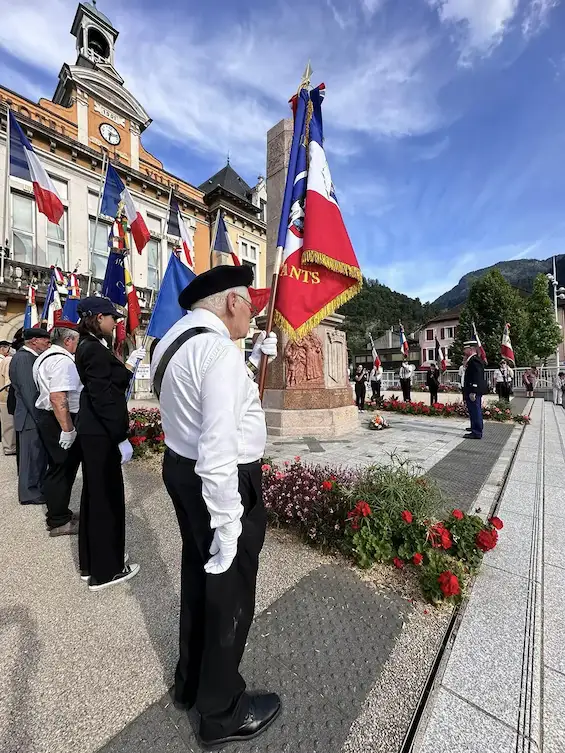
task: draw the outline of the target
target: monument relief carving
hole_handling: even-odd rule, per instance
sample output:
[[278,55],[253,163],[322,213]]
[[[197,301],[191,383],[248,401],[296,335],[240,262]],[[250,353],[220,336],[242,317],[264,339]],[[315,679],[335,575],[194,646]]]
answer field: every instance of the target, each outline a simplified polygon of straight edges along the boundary
[[285,349],[286,387],[307,386],[316,386],[323,385],[323,346],[317,335],[311,333],[300,341],[289,341]]
[[327,355],[326,362],[329,379],[336,385],[345,385],[346,381],[345,377],[347,364],[347,356],[346,337],[345,332],[337,330],[332,330],[327,332]]

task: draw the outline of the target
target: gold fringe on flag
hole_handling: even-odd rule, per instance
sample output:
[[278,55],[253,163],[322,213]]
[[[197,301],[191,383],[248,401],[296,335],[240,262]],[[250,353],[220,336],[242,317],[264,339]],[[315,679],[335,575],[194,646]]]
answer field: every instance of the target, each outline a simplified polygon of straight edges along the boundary
[[362,286],[361,282],[352,285],[346,290],[329,302],[312,317],[297,328],[293,328],[286,318],[282,316],[277,309],[274,313],[274,323],[293,340],[299,340],[305,337],[319,324],[327,317],[330,316],[339,308],[354,297],[360,290]]
[[303,250],[301,256],[301,262],[312,264],[317,264],[337,273],[353,278],[362,283],[362,273],[359,267],[354,266],[341,262],[318,251],[312,250]]

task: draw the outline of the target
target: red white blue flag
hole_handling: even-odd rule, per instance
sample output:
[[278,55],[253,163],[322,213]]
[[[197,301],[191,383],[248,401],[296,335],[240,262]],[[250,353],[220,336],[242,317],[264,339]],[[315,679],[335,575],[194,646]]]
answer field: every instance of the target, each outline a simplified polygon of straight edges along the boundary
[[403,355],[409,355],[409,345],[407,339],[405,335],[404,329],[402,324],[400,324],[400,350]]
[[362,274],[341,215],[323,145],[322,103],[325,93],[324,84],[312,90],[303,87],[291,101],[294,117],[294,130],[281,216],[277,246],[282,249],[282,262],[278,275],[278,283],[274,317],[275,323],[294,338],[302,338],[324,319],[359,292],[362,284]]
[[150,234],[142,216],[137,210],[130,193],[124,184],[114,167],[110,164],[107,172],[101,206],[101,213],[109,217],[118,219],[124,214],[130,226],[131,230],[138,253],[141,253],[150,238]]
[[436,334],[435,343],[435,357],[436,363],[442,372],[446,370],[447,366],[447,360],[445,354],[445,349],[441,345]]
[[182,248],[183,253],[180,258],[194,273],[194,253],[192,241],[181,214],[177,199],[172,193],[171,195],[169,217],[167,227],[167,234],[175,237],[180,240],[180,244],[179,248]]
[[32,183],[35,198],[38,211],[46,216],[50,222],[58,225],[64,213],[64,207],[51,179],[44,169],[31,144],[10,110],[9,114],[10,128],[10,152],[9,159],[11,176],[17,177]]
[[47,330],[50,331],[62,317],[62,305],[59,288],[65,285],[65,279],[61,271],[58,267],[52,266],[50,282],[47,291],[41,318],[42,322],[47,320]]
[[474,322],[472,322],[473,331],[474,337],[477,343],[477,347],[479,355],[484,364],[488,364],[487,355],[486,357],[486,352],[482,344],[478,334],[477,329]]
[[241,264],[240,260],[235,251],[226,226],[222,213],[220,212],[216,226],[216,231],[212,249],[215,253],[225,253],[230,255],[235,266],[240,266]]
[[78,275],[74,272],[68,275],[67,296],[63,308],[62,315],[62,319],[69,322],[78,323],[79,319],[78,310],[78,303],[80,299],[80,285]]
[[36,302],[36,286],[29,284],[28,289],[27,300],[24,318],[24,323],[23,325],[25,329],[37,327],[39,323],[39,320]]
[[501,353],[502,357],[508,361],[513,365],[515,365],[515,360],[513,348],[511,343],[509,329],[510,331],[510,325],[507,323],[504,328],[501,345]]

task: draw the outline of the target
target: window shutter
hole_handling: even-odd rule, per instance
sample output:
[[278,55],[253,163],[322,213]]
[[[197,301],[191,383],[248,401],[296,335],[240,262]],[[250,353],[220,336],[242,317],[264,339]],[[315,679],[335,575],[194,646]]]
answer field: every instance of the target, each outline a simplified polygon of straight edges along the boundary
[[443,328],[441,328],[440,333],[440,338],[441,340],[445,339],[445,329]]

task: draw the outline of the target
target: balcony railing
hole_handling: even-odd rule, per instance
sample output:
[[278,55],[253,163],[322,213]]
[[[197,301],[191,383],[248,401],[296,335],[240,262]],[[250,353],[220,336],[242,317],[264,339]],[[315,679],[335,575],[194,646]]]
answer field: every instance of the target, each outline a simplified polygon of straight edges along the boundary
[[[47,289],[51,276],[50,268],[9,259],[5,259],[4,280],[0,285],[0,295],[9,295],[14,298],[26,299],[30,283],[37,286],[36,299],[38,303],[45,299]],[[136,288],[142,312],[148,313],[154,301],[156,292],[147,288]],[[90,291],[92,295],[102,291],[103,279],[93,278]],[[88,286],[88,276],[79,273],[79,278],[82,295],[85,296]]]

